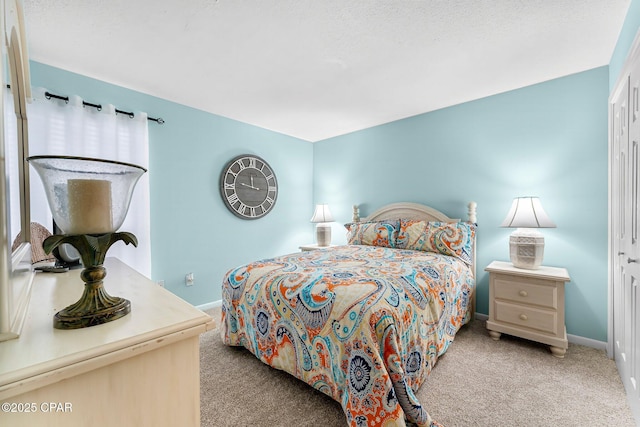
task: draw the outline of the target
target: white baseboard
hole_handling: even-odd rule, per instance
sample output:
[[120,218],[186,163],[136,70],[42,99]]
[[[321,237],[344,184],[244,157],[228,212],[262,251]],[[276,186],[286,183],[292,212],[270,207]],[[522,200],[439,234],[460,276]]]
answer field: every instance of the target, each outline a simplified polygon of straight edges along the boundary
[[568,341],[571,343],[585,346],[595,348],[599,350],[602,350],[606,352],[607,348],[607,344],[608,343],[580,336],[575,335],[567,334]]
[[201,305],[195,307],[203,311],[217,307],[221,306],[222,302],[222,300],[219,300],[211,302]]
[[[606,342],[599,341],[584,337],[575,335],[567,334],[567,338],[570,343],[594,348],[600,350],[606,351],[607,346]],[[479,320],[484,321],[488,320],[488,315],[480,313],[475,313],[475,319]]]
[[475,319],[478,320],[484,321],[488,320],[488,315],[476,312],[475,315]]

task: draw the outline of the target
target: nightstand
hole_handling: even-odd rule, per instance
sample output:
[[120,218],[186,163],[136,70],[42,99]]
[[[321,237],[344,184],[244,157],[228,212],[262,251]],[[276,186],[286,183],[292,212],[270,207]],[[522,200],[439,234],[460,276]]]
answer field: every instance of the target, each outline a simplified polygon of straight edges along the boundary
[[324,249],[332,247],[334,247],[337,245],[319,246],[316,244],[310,244],[306,245],[303,245],[298,248],[302,251],[311,251],[320,249]]
[[531,270],[516,268],[509,262],[494,261],[484,269],[490,273],[489,316],[487,328],[491,337],[495,340],[499,340],[502,333],[512,335],[550,345],[551,354],[559,358],[564,358],[568,344],[565,323],[565,299],[564,284],[571,280],[566,269],[542,266],[535,270]]

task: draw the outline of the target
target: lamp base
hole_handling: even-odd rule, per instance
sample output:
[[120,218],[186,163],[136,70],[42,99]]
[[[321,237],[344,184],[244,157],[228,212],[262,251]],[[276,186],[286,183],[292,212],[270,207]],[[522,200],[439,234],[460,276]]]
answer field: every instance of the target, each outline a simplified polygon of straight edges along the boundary
[[544,251],[544,237],[539,231],[532,229],[519,228],[510,235],[510,258],[514,267],[525,269],[538,269],[542,263]]
[[54,315],[53,324],[54,328],[59,329],[75,329],[93,326],[109,322],[120,318],[131,312],[131,307],[129,300],[119,297],[112,297],[106,291],[103,284],[103,280],[106,275],[106,269],[102,266],[92,266],[84,269],[81,273],[81,277],[85,282],[85,288],[82,297],[75,303],[58,312]]
[[322,247],[329,246],[331,242],[331,225],[324,223],[319,223],[316,227],[316,234],[317,246]]
[[47,238],[43,243],[43,247],[46,253],[50,252],[61,244],[67,243],[73,246],[81,256],[85,267],[80,274],[85,286],[82,297],[75,303],[54,314],[53,325],[55,329],[75,329],[93,326],[106,323],[120,318],[131,312],[131,302],[121,297],[113,297],[107,293],[104,287],[103,280],[106,276],[106,270],[103,265],[107,250],[113,243],[120,241],[137,246],[137,240],[133,234],[125,232],[123,233],[109,233],[97,235],[54,235]]
[[120,301],[111,308],[101,311],[95,311],[88,309],[83,313],[71,314],[69,310],[72,306],[62,310],[55,314],[53,320],[53,327],[56,329],[66,330],[83,328],[97,325],[107,323],[111,321],[116,320],[130,313],[130,301],[117,297]]

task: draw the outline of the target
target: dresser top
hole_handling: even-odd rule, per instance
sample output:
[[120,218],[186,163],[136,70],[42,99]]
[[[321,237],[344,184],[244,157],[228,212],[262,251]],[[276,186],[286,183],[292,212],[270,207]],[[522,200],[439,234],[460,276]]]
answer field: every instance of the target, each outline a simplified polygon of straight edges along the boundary
[[571,280],[569,276],[568,271],[564,268],[541,266],[537,269],[534,270],[517,268],[510,262],[498,261],[494,261],[486,267],[485,271],[497,273],[504,273],[526,277],[540,278],[543,279],[560,280],[566,282]]
[[128,299],[131,303],[131,312],[122,318],[103,324],[86,328],[67,330],[53,329],[53,316],[57,312],[78,300],[82,295],[84,283],[79,276],[82,269],[75,269],[65,273],[37,273],[32,288],[28,311],[20,338],[0,342],[0,391],[7,385],[60,368],[105,355],[138,344],[155,340],[196,327],[210,328],[212,324],[211,317],[155,283],[115,258],[108,258],[104,264],[107,270],[104,286],[110,295]]

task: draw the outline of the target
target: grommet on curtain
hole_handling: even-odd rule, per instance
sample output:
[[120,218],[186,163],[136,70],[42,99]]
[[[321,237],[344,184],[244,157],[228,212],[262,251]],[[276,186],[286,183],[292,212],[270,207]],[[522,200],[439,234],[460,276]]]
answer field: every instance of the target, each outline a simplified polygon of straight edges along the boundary
[[45,92],[45,97],[48,101],[49,100],[52,98],[63,100],[68,104],[69,102],[69,97],[60,96],[60,95],[51,94],[49,91]]
[[102,109],[102,105],[100,104],[95,104],[84,101],[82,101],[83,105],[84,106],[88,106],[93,107],[97,109],[97,111],[101,111]]
[[131,118],[134,118],[135,116],[133,112],[128,112],[121,110],[117,109],[115,110],[116,114],[123,114],[127,115]]

